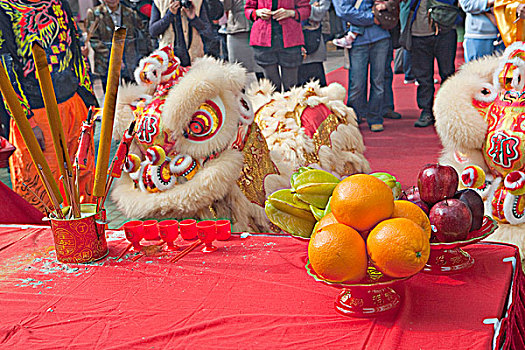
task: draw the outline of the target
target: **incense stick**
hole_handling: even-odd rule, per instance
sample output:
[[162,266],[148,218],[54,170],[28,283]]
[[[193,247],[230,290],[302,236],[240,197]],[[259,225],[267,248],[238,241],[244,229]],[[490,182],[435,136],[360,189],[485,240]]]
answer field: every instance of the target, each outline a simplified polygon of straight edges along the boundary
[[[60,204],[59,204],[58,200],[52,191],[48,194],[50,194],[50,198],[52,202],[56,212],[57,218],[64,219],[64,216],[60,208]],[[51,186],[50,185],[47,179],[43,174],[43,170],[41,165],[37,163],[37,170],[44,184],[45,187]]]
[[[58,166],[62,175],[66,180],[72,172],[71,162],[68,151],[57,102],[52,80],[45,51],[38,43],[34,42],[31,48],[36,68],[36,72],[38,79],[52,136],[55,153],[58,162]],[[71,205],[76,199],[76,194],[66,191],[66,196],[67,202]]]
[[52,212],[52,211],[46,203],[39,197],[38,196],[26,183],[22,183],[23,187],[31,193],[36,199],[40,204],[42,204],[47,212]]
[[194,243],[190,246],[182,251],[172,259],[169,261],[173,263],[179,260],[193,250],[203,243],[202,240],[200,240]]
[[126,34],[126,29],[122,27],[115,29],[113,36],[109,65],[108,78],[106,91],[103,110],[102,125],[95,174],[93,193],[94,197],[100,197],[104,196],[105,192],[110,151],[115,112],[115,108],[122,60]]

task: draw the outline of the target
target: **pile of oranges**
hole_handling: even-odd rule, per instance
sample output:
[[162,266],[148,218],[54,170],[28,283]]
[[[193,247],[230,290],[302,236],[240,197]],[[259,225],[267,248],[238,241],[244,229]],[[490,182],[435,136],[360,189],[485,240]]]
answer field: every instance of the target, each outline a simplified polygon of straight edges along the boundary
[[419,272],[425,265],[429,257],[431,228],[428,217],[416,204],[402,200],[394,200],[391,188],[374,176],[363,174],[348,176],[336,186],[333,192],[331,202],[331,212],[319,221],[312,235],[308,248],[308,254],[311,266],[317,274],[328,281],[337,282],[357,282],[365,277],[369,261],[379,270],[387,276],[398,278],[407,277]]

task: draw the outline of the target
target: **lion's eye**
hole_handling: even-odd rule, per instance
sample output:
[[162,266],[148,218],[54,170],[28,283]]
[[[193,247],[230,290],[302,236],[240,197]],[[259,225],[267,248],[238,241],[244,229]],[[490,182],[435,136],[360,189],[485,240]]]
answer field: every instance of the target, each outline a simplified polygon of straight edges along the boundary
[[489,89],[485,88],[484,87],[481,91],[482,94],[485,95],[490,95],[491,93],[491,91]]
[[193,114],[192,118],[183,134],[186,139],[197,142],[207,141],[216,135],[223,125],[223,116],[224,106],[219,98],[216,99],[208,100],[202,104],[197,111]]

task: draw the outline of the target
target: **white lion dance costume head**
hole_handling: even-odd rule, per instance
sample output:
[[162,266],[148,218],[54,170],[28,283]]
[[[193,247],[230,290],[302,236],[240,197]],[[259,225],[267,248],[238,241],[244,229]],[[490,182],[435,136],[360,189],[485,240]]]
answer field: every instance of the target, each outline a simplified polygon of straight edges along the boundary
[[485,214],[491,216],[500,223],[500,228],[488,239],[512,243],[519,246],[523,257],[525,253],[525,91],[525,44],[520,41],[508,47],[502,56],[493,56],[466,64],[459,72],[444,83],[437,95],[434,110],[436,118],[436,128],[444,146],[444,151],[440,161],[454,166],[462,176],[462,182],[478,189],[485,202]]
[[[138,85],[120,87],[113,138],[120,139],[132,121],[136,122],[134,138],[125,168],[128,174],[120,179],[113,190],[112,197],[119,207],[128,217],[141,218],[151,217],[162,218],[168,217],[205,219],[210,218],[230,218],[235,231],[269,231],[272,227],[264,212],[264,205],[267,195],[279,189],[289,187],[290,174],[298,167],[314,163],[340,175],[369,171],[369,165],[363,155],[364,146],[352,111],[342,103],[327,97],[322,93],[334,90],[344,97],[344,90],[331,88],[321,89],[315,84],[305,89],[296,89],[296,95],[286,109],[297,112],[295,116],[306,132],[298,131],[305,138],[295,140],[303,145],[295,156],[283,157],[281,152],[272,152],[275,158],[271,158],[265,135],[272,147],[289,137],[280,126],[273,131],[266,128],[263,133],[255,122],[251,101],[243,93],[247,73],[240,65],[227,63],[208,57],[197,60],[191,68],[183,68],[169,46],[156,51],[141,61],[135,73]],[[255,102],[267,99],[266,95],[256,94],[251,96]],[[258,108],[259,112],[273,109],[267,106]],[[298,127],[288,123],[296,132]]]
[[[270,227],[262,206],[266,197],[265,183],[279,172],[269,158],[268,148],[253,119],[253,114],[249,102],[242,93],[246,76],[245,70],[237,64],[226,64],[211,58],[202,58],[189,70],[181,67],[170,47],[157,51],[141,62],[135,74],[140,86],[122,87],[119,99],[119,108],[115,125],[116,139],[120,137],[133,118],[136,118],[135,137],[125,168],[130,176],[123,176],[114,189],[112,195],[119,208],[129,217],[174,217],[178,218],[193,217],[200,219],[218,217],[231,218],[235,230],[267,231]],[[131,103],[137,97],[151,91],[155,89],[153,95]]]

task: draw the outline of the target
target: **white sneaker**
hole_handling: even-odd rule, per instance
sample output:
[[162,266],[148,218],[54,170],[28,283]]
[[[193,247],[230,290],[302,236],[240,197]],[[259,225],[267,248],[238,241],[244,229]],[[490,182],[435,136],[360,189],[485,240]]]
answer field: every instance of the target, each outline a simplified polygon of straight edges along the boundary
[[346,38],[347,37],[343,37],[338,39],[333,39],[332,42],[334,45],[340,47],[349,49],[352,47],[352,43],[347,41]]
[[404,84],[411,84],[416,83],[416,79],[408,79],[410,80],[405,79],[404,82]]

